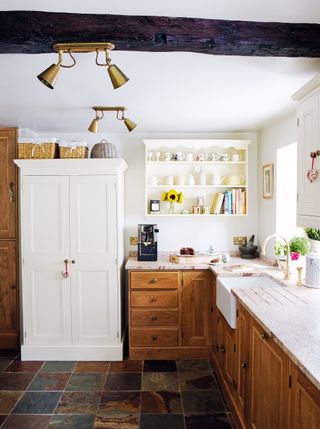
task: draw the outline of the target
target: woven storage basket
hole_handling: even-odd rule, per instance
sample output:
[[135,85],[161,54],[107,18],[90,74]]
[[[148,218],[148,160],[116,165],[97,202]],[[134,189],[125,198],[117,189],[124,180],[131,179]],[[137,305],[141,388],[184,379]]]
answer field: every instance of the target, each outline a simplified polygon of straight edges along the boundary
[[20,138],[18,141],[18,159],[52,159],[57,157],[58,153],[58,146],[56,142],[56,139],[52,138],[35,139],[31,138]]
[[91,151],[91,158],[116,158],[117,156],[117,150],[115,146],[111,143],[109,143],[105,140],[102,140],[101,142],[94,145]]
[[64,159],[68,159],[72,158],[73,159],[88,158],[88,147],[87,143],[83,142],[66,142],[63,141],[59,142],[59,157]]

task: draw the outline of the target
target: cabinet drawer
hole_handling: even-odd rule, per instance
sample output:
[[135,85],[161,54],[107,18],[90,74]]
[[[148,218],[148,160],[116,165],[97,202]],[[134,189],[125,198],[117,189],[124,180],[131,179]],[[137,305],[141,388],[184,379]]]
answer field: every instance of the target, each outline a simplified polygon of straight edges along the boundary
[[173,289],[178,288],[179,284],[179,272],[162,272],[157,271],[153,272],[131,272],[130,277],[130,283],[131,289],[151,288],[168,289]]
[[177,307],[178,299],[178,295],[177,291],[162,291],[155,290],[151,291],[131,291],[131,306],[134,307]]
[[131,325],[134,326],[178,326],[178,310],[161,310],[155,309],[153,310],[131,310]]
[[166,346],[167,347],[174,347],[178,345],[178,328],[131,328],[131,347],[141,347],[145,346],[158,347]]

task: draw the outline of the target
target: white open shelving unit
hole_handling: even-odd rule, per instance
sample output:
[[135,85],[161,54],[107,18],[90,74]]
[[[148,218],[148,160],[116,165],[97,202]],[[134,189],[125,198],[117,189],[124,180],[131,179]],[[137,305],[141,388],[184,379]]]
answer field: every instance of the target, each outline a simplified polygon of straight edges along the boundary
[[[159,217],[212,218],[223,217],[227,218],[244,217],[248,215],[248,150],[249,140],[225,140],[221,139],[203,140],[190,140],[162,139],[144,140],[145,148],[145,217]],[[216,192],[224,192],[232,189],[241,189],[246,191],[246,212],[242,214],[192,214],[192,206],[196,205],[196,197],[204,197],[205,206],[210,209]],[[205,153],[206,161],[162,161],[164,152],[174,153],[178,152],[187,153],[193,153],[195,160],[198,153]],[[174,189],[178,192],[183,192],[184,201],[181,205],[176,203],[176,213],[170,215],[169,210],[170,203],[161,201],[162,193]],[[212,175],[228,177],[232,175],[243,176],[244,180],[243,184],[229,185],[226,180],[218,185],[211,183]],[[179,176],[186,180],[191,173],[195,180],[195,185],[184,184],[180,185],[176,184],[170,185],[166,184],[166,177],[171,176],[175,178]],[[239,154],[241,160],[233,161],[208,161],[209,156],[213,153],[219,155],[226,154]],[[150,214],[150,200],[160,200],[160,212]],[[206,185],[200,185],[199,181],[200,167],[206,176]],[[151,184],[151,177],[157,177],[158,184]],[[156,153],[160,154],[160,159],[155,161]],[[148,159],[151,152],[153,156],[152,160]],[[181,213],[186,209],[189,213]]]

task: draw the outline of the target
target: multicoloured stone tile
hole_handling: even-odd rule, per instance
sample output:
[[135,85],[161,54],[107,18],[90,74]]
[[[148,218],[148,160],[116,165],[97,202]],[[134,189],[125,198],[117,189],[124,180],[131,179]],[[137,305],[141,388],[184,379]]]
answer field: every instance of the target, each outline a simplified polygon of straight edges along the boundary
[[184,419],[182,414],[142,414],[140,420],[140,429],[185,429],[184,423]]
[[141,373],[143,368],[143,361],[131,360],[133,361],[127,360],[123,361],[113,362],[110,363],[109,372],[113,372],[136,373]]
[[196,373],[205,372],[212,373],[212,369],[211,365],[210,360],[178,360],[177,363],[177,368],[178,372],[198,372]]
[[11,413],[15,414],[48,414],[53,413],[61,396],[61,392],[26,392],[19,401]]
[[107,362],[102,362],[96,361],[98,362],[93,361],[95,362],[78,362],[74,370],[75,373],[80,373],[84,372],[87,373],[91,372],[98,373],[104,373],[108,372],[110,363],[106,361]]
[[41,367],[43,365],[43,361],[24,361],[16,360],[15,362],[14,360],[6,370],[6,372],[29,372],[34,373],[38,371]]
[[141,390],[146,391],[179,391],[179,385],[177,375],[177,373],[163,372],[165,373],[159,372],[149,372],[143,373],[142,382],[142,386]]
[[177,368],[176,361],[172,360],[147,360],[145,361],[144,362],[144,366],[143,371],[146,372],[176,372]]
[[[139,429],[139,415],[130,415],[121,417],[117,417],[98,413],[95,420],[94,429]],[[168,429],[170,428],[165,428]]]
[[20,397],[22,396],[23,392],[17,391],[0,391],[0,414],[9,414],[17,402]]
[[180,393],[178,392],[141,392],[141,413],[155,413],[153,414],[168,413],[180,414],[183,412],[182,409]]
[[117,391],[122,390],[132,391],[136,391],[140,390],[141,386],[141,374],[135,373],[108,373],[105,385],[104,390],[113,390]]
[[101,394],[100,392],[64,392],[61,397],[56,410],[55,409],[55,414],[86,414],[95,413],[98,407],[99,402]]
[[1,429],[47,429],[48,424],[51,416],[41,415],[9,415],[1,427]]
[[6,415],[0,415],[0,426],[1,428],[2,423],[5,421],[8,416]]
[[217,413],[226,413],[225,407],[220,394],[218,390],[205,390],[201,391],[181,391],[182,398],[182,402],[184,410],[185,415],[189,416],[192,415],[211,415]]
[[39,372],[36,376],[31,383],[28,388],[29,391],[60,391],[64,390],[68,381],[70,377],[70,373],[43,373]]
[[192,416],[186,417],[186,429],[213,429],[211,428],[220,429],[232,429],[233,427],[227,415],[228,414],[218,414],[202,416]]
[[116,392],[112,391],[113,392],[103,392],[100,402],[99,409],[99,414],[108,414],[113,416],[122,417],[130,415],[138,414],[140,410],[140,392],[132,392],[120,391]]
[[12,360],[8,359],[0,359],[0,373],[1,373],[7,369],[12,362]]
[[199,373],[194,371],[192,372],[179,372],[178,377],[180,385],[180,390],[210,390],[216,388],[216,386],[213,375],[209,373]]
[[68,384],[65,391],[101,391],[105,382],[106,374],[102,373],[78,373],[76,374],[72,374]]
[[76,362],[72,361],[46,361],[42,367],[41,366],[40,372],[44,372],[49,373],[47,372],[67,373],[71,373],[73,370],[76,364]]
[[9,373],[3,372],[5,373],[0,374],[0,390],[17,391],[21,391],[26,390],[29,384],[34,377],[34,373]]
[[77,415],[68,414],[64,415],[54,415],[50,418],[50,422],[48,428],[49,429],[92,429],[94,424],[95,418],[95,414],[83,414]]

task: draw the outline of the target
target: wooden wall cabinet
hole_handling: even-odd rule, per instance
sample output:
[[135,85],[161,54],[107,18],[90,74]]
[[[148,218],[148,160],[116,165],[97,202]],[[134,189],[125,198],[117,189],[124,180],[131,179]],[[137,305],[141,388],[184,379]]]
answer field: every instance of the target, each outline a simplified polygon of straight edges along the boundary
[[129,271],[129,354],[131,359],[176,359],[186,357],[210,358],[212,340],[213,318],[213,301],[212,276],[210,272],[203,270],[199,271]]
[[16,157],[16,151],[17,129],[0,129],[0,348],[11,349],[17,348],[19,344],[19,307],[18,284],[18,273],[17,269],[18,253],[17,212],[17,172],[13,162]]

